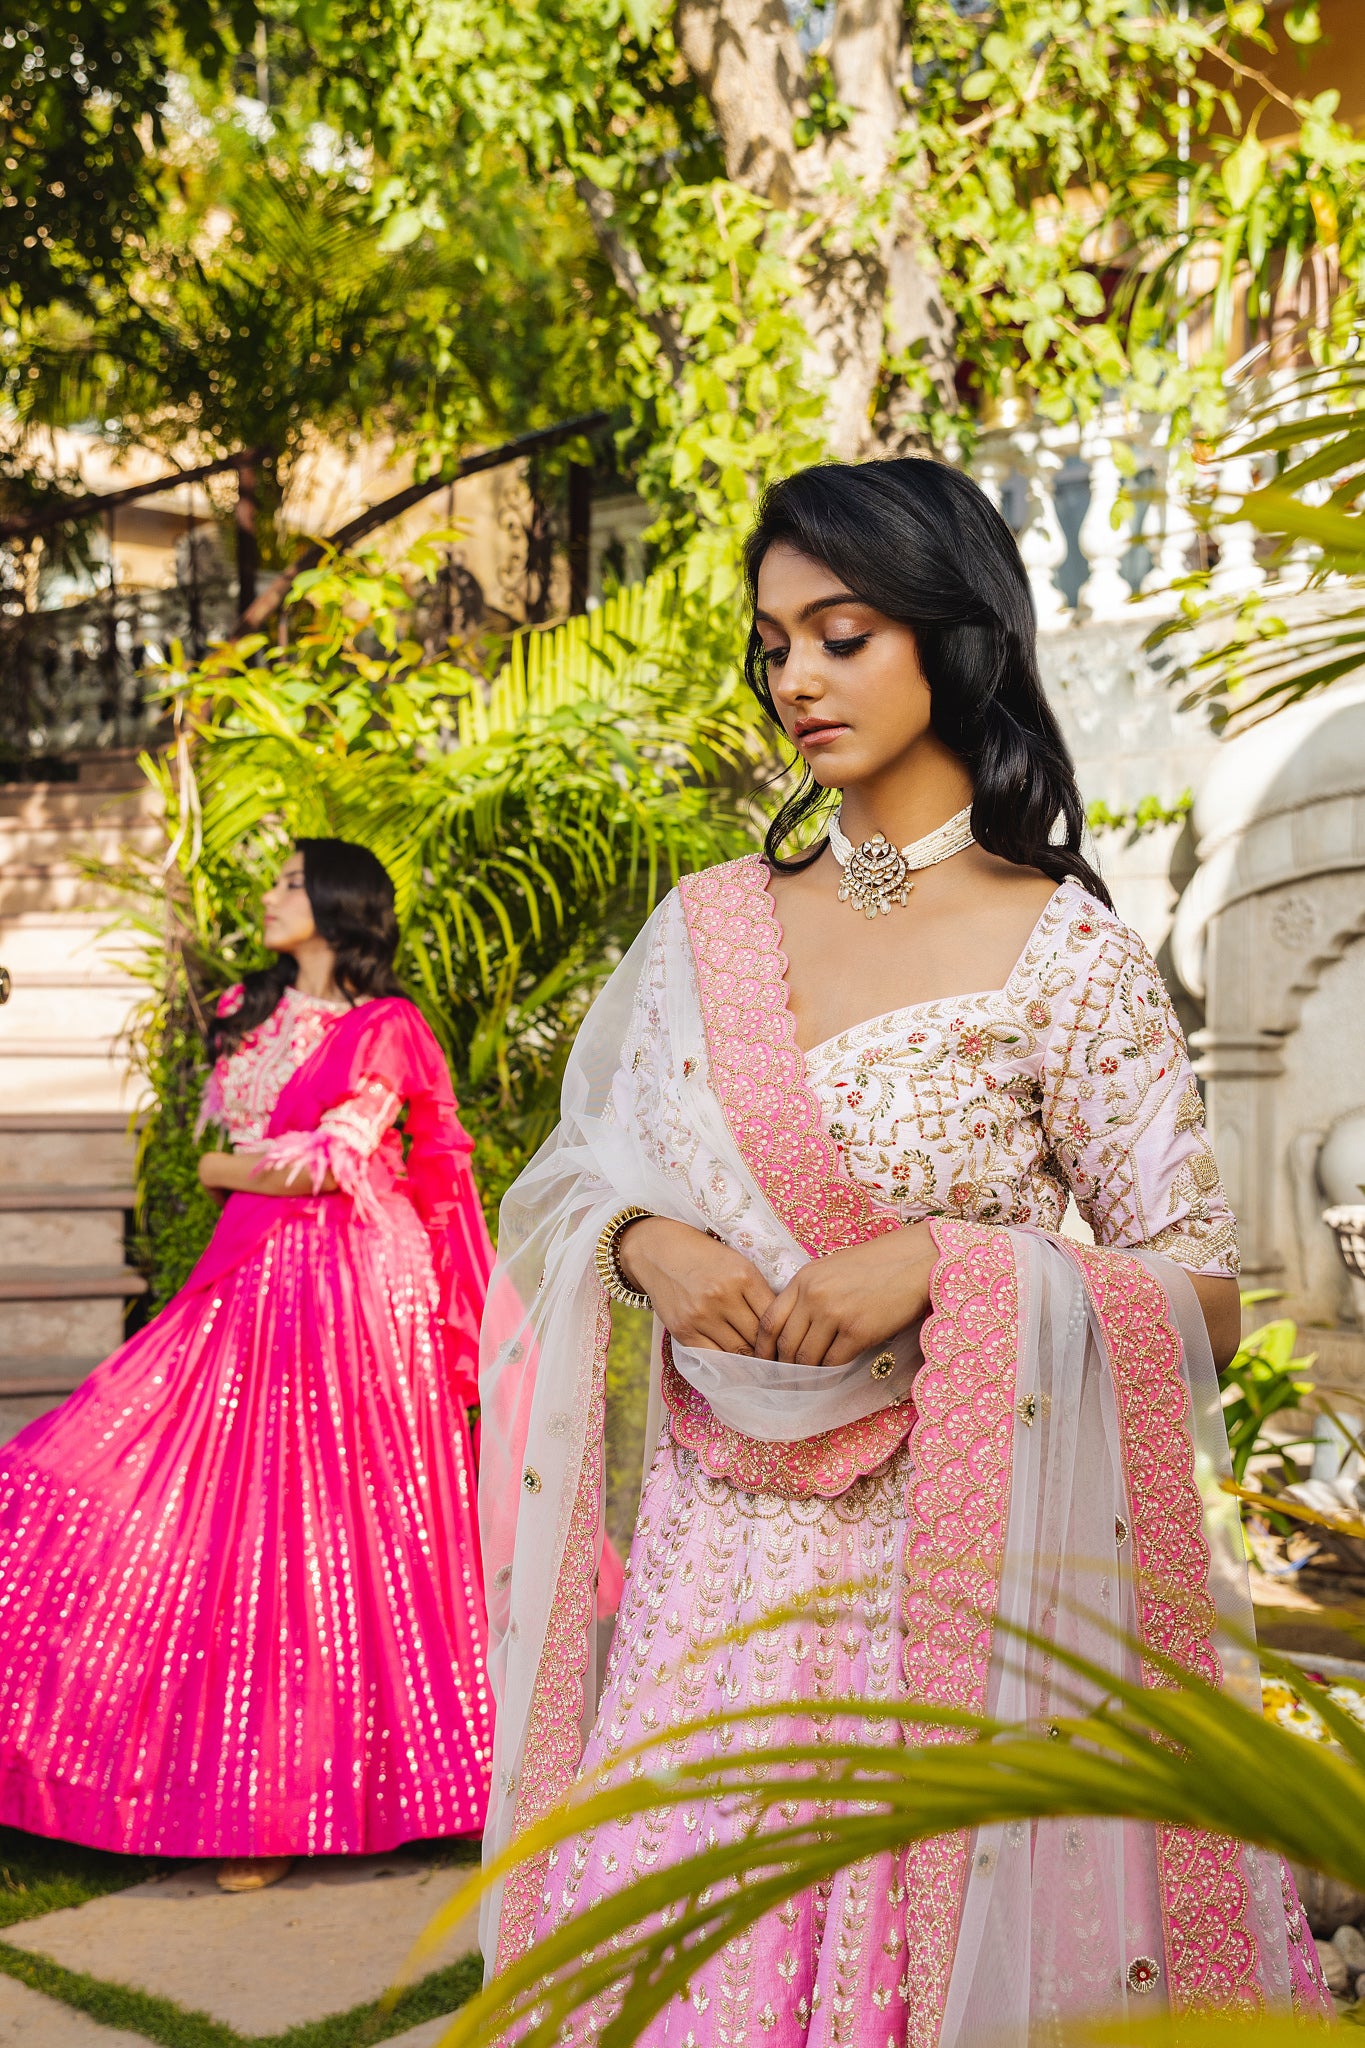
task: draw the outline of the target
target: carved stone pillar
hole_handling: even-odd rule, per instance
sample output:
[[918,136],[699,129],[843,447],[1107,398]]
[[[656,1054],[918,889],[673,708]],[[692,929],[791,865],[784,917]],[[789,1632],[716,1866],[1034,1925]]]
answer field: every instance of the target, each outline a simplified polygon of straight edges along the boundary
[[1144,594],[1153,594],[1168,590],[1175,581],[1191,571],[1197,527],[1189,508],[1172,453],[1168,447],[1162,466],[1163,494],[1163,514],[1161,534],[1154,551],[1154,566],[1142,583]]
[[[1211,580],[1211,587],[1221,595],[1239,595],[1256,587],[1263,581],[1263,574],[1255,556],[1255,529],[1244,520],[1216,526],[1215,535],[1219,550],[1219,559]],[[1256,487],[1256,474],[1251,458],[1234,454],[1223,461],[1220,477],[1220,497],[1242,498]]]
[[1020,551],[1029,579],[1040,631],[1053,631],[1069,622],[1070,614],[1063,594],[1054,581],[1055,573],[1067,556],[1067,544],[1056,511],[1052,488],[1061,460],[1043,445],[1036,434],[1026,443],[1029,490],[1029,520],[1019,538]]
[[1122,616],[1132,592],[1119,567],[1130,545],[1130,535],[1114,522],[1123,482],[1107,436],[1096,436],[1084,451],[1090,467],[1090,499],[1080,531],[1080,543],[1091,570],[1079,593],[1079,609],[1089,619],[1103,621]]

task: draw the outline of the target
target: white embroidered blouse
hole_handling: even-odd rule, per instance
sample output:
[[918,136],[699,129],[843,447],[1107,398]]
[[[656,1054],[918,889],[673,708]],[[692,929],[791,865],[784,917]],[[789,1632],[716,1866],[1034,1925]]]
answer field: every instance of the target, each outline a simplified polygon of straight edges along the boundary
[[912,1006],[868,1021],[806,1053],[807,1073],[849,1172],[907,1222],[932,1212],[1056,1231],[1070,1191],[1100,1245],[1152,1249],[1193,1270],[1228,1275],[1237,1271],[1236,1233],[1204,1126],[1204,1112],[1181,1030],[1159,970],[1140,938],[1073,881],[1056,889],[1003,989]]
[[[1058,1231],[1070,1193],[1101,1246],[1151,1249],[1196,1272],[1232,1276],[1238,1269],[1235,1225],[1224,1196],[1185,1042],[1159,970],[1139,936],[1073,881],[1054,891],[1004,988],[910,1006],[869,1019],[805,1053],[806,1076],[846,1170],[903,1223],[935,1215]],[[685,1080],[707,1057],[699,1044],[677,1091],[638,1072],[630,1114],[669,1171],[708,1179],[706,1155],[690,1135]],[[681,939],[681,908],[670,905],[658,928],[657,959]],[[648,1014],[639,1014],[633,1035],[643,1046],[652,1036]],[[709,1182],[696,1192],[705,1207],[715,1196]],[[649,1009],[651,971],[640,998]]]
[[[271,1143],[265,1135],[276,1103],[286,1083],[353,1005],[312,996],[286,986],[274,1011],[241,1039],[237,1047],[216,1062],[205,1089],[199,1121],[201,1130],[212,1122],[225,1130],[233,1149],[265,1153],[269,1165],[296,1166],[318,1187],[329,1170],[340,1187],[365,1203],[364,1162],[370,1158],[402,1108],[402,1098],[379,1076],[366,1077],[356,1094],[325,1112],[317,1133],[289,1133]],[[241,1006],[242,988],[237,984],[219,999],[218,1015],[229,1017]]]

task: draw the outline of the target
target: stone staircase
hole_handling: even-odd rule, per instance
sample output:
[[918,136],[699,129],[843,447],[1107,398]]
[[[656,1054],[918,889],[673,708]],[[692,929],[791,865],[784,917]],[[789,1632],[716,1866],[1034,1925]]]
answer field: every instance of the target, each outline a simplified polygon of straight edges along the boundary
[[59,1400],[122,1340],[127,1305],[145,1291],[145,1281],[126,1264],[125,1245],[132,1204],[136,1087],[121,1040],[143,988],[131,971],[130,937],[108,931],[116,898],[81,871],[81,857],[113,858],[130,841],[152,851],[161,840],[156,814],[132,762],[93,763],[76,783],[0,785],[0,960],[12,979],[12,994],[0,1012],[0,1441]]

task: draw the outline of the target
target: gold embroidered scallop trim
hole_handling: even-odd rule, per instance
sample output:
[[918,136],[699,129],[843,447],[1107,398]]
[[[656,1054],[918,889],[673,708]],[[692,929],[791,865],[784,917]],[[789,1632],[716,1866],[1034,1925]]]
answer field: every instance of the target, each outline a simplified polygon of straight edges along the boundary
[[[606,1357],[611,1333],[610,1307],[603,1294],[595,1323],[591,1394],[583,1460],[533,1693],[520,1769],[513,1830],[515,1836],[537,1821],[569,1790],[579,1766],[590,1631],[594,1621],[605,1410]],[[533,1939],[536,1912],[545,1883],[547,1853],[517,1866],[506,1879],[499,1928],[496,1968],[500,1971],[527,1951]]]
[[[1104,1329],[1116,1392],[1129,1507],[1134,1582],[1141,1636],[1155,1648],[1212,1684],[1222,1684],[1222,1669],[1213,1642],[1218,1613],[1209,1592],[1210,1560],[1188,1422],[1189,1402],[1180,1368],[1181,1346],[1160,1281],[1139,1261],[1066,1243],[1063,1247],[1079,1265]],[[1177,2010],[1253,2010],[1261,2006],[1259,1944],[1251,1925],[1249,1889],[1242,1846],[1234,1840],[1185,1827],[1157,1827],[1158,1872],[1172,2002]],[[1145,1664],[1143,1681],[1150,1686],[1170,1684],[1163,1671]]]

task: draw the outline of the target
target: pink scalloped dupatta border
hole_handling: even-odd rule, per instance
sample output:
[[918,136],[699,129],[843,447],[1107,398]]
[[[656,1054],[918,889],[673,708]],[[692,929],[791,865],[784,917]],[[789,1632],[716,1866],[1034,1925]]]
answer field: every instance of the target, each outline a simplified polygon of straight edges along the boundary
[[[1013,1238],[1005,1229],[935,1218],[930,1225],[939,1254],[931,1279],[931,1311],[921,1329],[924,1365],[915,1380],[916,1419],[909,1438],[915,1472],[910,1491],[911,1532],[905,1558],[903,1670],[908,1698],[931,1705],[984,1713],[1008,1515],[1019,1337],[1019,1290]],[[914,1844],[905,1855],[906,2048],[935,2048],[941,2031],[967,1874],[968,1835],[958,1831]],[[964,1740],[955,1730],[923,1726],[906,1732],[919,1744]]]
[[[737,1146],[776,1214],[813,1258],[861,1242],[896,1226],[896,1218],[877,1208],[867,1191],[850,1179],[824,1124],[819,1102],[810,1087],[788,1000],[780,927],[761,856],[753,855],[683,878],[680,893],[695,963],[713,1089]],[[823,1435],[785,1444],[762,1444],[724,1425],[666,1357],[661,1389],[675,1440],[695,1453],[704,1470],[748,1490],[770,1490],[788,1497],[834,1496],[884,1463],[905,1439],[915,1412],[909,1402],[896,1403]]]
[[850,1179],[824,1126],[820,1105],[809,1084],[788,999],[781,931],[762,856],[752,855],[684,878],[679,887],[696,967],[709,1056],[711,1084],[737,1145],[774,1210],[811,1257],[818,1257],[897,1227],[895,1217],[877,1209],[867,1190]]
[[[1139,1260],[1064,1243],[1080,1270],[1104,1332],[1116,1394],[1130,1518],[1135,1591],[1142,1639],[1207,1682],[1222,1684],[1222,1668],[1214,1644],[1218,1613],[1209,1590],[1211,1562],[1195,1474],[1187,1389],[1180,1369],[1181,1346],[1161,1283]],[[1251,1924],[1249,1887],[1242,1846],[1230,1839],[1185,1827],[1159,1825],[1157,1832],[1158,1872],[1171,2006],[1176,2010],[1249,2011],[1262,2006],[1259,1945]],[[1170,1683],[1160,1669],[1147,1665],[1143,1680],[1149,1687]]]

